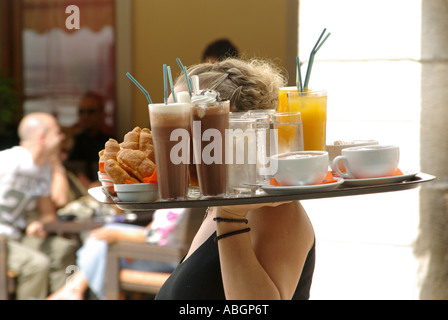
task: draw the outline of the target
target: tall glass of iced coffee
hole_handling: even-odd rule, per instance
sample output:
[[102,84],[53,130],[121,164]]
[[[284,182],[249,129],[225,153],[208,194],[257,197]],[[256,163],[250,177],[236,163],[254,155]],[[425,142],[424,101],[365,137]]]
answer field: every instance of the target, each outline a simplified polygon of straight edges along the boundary
[[193,140],[193,149],[194,155],[193,159],[196,166],[200,189],[203,197],[207,198],[212,197],[225,197],[227,190],[227,175],[225,159],[225,141],[226,131],[229,127],[229,110],[230,106],[229,101],[220,101],[219,95],[216,91],[208,90],[192,97],[191,116],[191,128]]
[[172,103],[162,104],[149,104],[149,113],[154,146],[155,157],[157,169],[158,185],[160,200],[166,200],[185,199],[187,195],[189,182],[188,168],[190,160],[189,158],[190,138],[190,115],[191,103]]

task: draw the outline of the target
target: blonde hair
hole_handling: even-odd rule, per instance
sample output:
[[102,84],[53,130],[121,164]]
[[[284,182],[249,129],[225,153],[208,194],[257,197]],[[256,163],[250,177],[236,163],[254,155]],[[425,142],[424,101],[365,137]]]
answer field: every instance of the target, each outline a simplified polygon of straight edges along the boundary
[[[244,111],[256,109],[272,109],[277,107],[279,88],[285,86],[286,82],[286,78],[279,68],[267,60],[252,59],[246,61],[233,58],[229,58],[222,61],[211,63],[203,63],[191,66],[187,69],[189,76],[198,75],[201,89],[209,89],[218,91],[222,100],[230,100],[231,111]],[[186,87],[185,75],[180,75],[175,84]]]

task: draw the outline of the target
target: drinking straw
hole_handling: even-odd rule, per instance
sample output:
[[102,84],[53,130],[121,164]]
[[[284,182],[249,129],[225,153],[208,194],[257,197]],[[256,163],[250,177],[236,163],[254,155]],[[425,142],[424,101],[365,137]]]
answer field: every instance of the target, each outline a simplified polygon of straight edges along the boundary
[[168,77],[169,79],[170,87],[173,98],[174,103],[178,102],[176,100],[176,99],[175,95],[173,82],[172,77],[170,66],[167,66]]
[[311,71],[314,60],[314,56],[315,54],[314,52],[323,36],[326,30],[326,28],[325,27],[321,34],[313,48],[310,54],[310,57],[308,62],[308,66],[306,74],[305,83],[304,85],[305,89],[308,88],[308,85]]
[[129,72],[126,73],[126,74],[133,82],[146,96],[149,104],[152,104],[152,101],[150,97],[148,92],[137,82]]
[[297,82],[296,82],[298,93],[303,92],[302,78],[301,76],[300,61],[298,56],[296,57],[297,71]]
[[315,53],[317,53],[317,52],[325,42],[327,39],[331,34],[332,33],[328,33],[324,39],[322,41],[318,47],[316,48]]
[[185,76],[187,85],[190,98],[192,97],[192,89],[190,80],[188,76],[188,74],[186,70],[186,67],[184,66],[179,58],[176,58],[176,60],[178,63],[181,69]]
[[190,78],[188,77],[188,73],[186,68],[184,65],[182,68],[184,74],[185,74],[187,85],[188,91],[190,95],[190,99],[192,95],[192,86]]
[[320,48],[330,35],[332,33],[327,34],[327,35],[321,43],[320,42],[323,36],[326,31],[326,28],[324,28],[324,29],[317,41],[310,54],[310,56],[308,64],[304,86],[305,91],[307,89],[308,89],[309,80],[311,72],[312,67],[314,60],[315,55]]
[[167,81],[167,65],[165,64],[163,64],[163,73],[164,89],[164,100],[165,106],[167,103],[168,94]]

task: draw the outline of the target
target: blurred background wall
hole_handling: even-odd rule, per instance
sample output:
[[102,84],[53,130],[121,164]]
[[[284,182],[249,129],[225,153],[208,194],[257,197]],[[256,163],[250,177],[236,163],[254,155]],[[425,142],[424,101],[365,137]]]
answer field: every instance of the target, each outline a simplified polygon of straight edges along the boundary
[[[133,0],[131,12],[132,34],[132,75],[149,91],[152,101],[157,102],[163,102],[163,81],[162,64],[170,65],[175,76],[181,73],[175,58],[179,57],[184,65],[199,64],[204,49],[211,42],[220,38],[228,38],[236,45],[243,56],[265,58],[273,60],[276,64],[292,73],[292,83],[295,83],[295,58],[297,54],[298,32],[297,26],[298,14],[298,2],[287,0],[244,0],[228,0],[224,1],[208,0],[182,1],[184,0],[161,1]],[[137,88],[133,88],[133,121],[135,125],[147,126],[147,99]]]

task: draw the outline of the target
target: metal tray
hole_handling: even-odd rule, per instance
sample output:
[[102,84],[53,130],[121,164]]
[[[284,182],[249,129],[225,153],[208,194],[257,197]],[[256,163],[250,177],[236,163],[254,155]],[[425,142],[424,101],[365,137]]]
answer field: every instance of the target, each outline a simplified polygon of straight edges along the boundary
[[92,188],[88,190],[89,194],[98,201],[105,204],[112,204],[117,205],[121,210],[140,211],[146,211],[155,209],[170,208],[182,208],[201,207],[259,203],[278,202],[296,200],[303,200],[325,198],[360,195],[397,191],[401,191],[415,188],[426,182],[433,181],[436,177],[425,173],[418,173],[412,178],[402,182],[364,186],[358,186],[350,187],[343,184],[332,190],[292,194],[274,195],[263,194],[247,197],[223,198],[162,201],[142,202],[127,202],[115,201],[118,199],[109,195],[102,187]]

